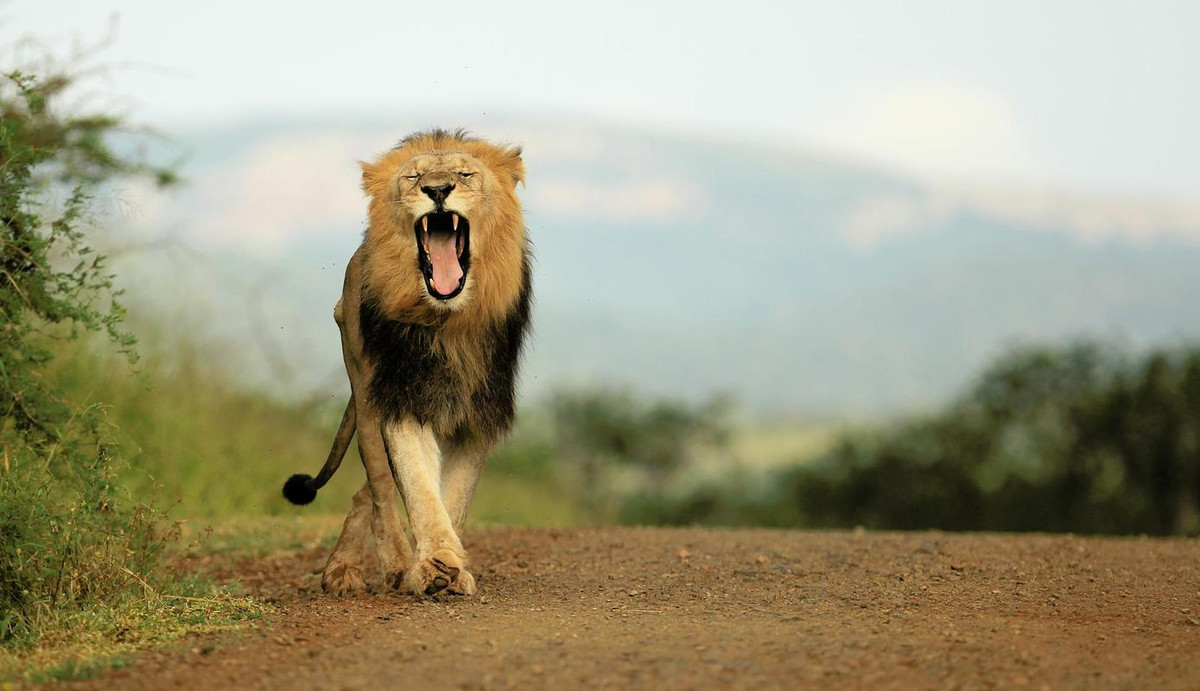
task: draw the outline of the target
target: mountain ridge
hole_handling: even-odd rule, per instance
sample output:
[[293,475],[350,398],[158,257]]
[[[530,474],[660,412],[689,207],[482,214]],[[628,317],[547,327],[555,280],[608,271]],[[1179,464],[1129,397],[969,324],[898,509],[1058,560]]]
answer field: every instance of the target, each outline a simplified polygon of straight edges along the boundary
[[[495,128],[505,140],[527,131],[525,155],[530,181],[522,194],[535,251],[535,336],[528,353],[524,391],[531,396],[564,382],[619,383],[661,395],[698,397],[717,390],[730,392],[757,412],[804,411],[825,414],[886,414],[943,401],[1006,343],[1093,337],[1124,341],[1134,348],[1200,336],[1200,216],[1187,201],[1141,205],[1141,212],[1115,213],[1113,197],[1074,196],[1070,204],[1037,189],[1007,211],[1000,195],[947,191],[947,187],[797,151],[576,123],[510,123]],[[341,363],[329,312],[340,290],[340,269],[359,242],[365,209],[352,163],[385,128],[331,124],[222,130],[194,136],[191,145],[205,149],[185,173],[197,181],[196,199],[177,201],[146,223],[182,224],[185,236],[239,276],[258,276],[265,320],[296,337],[279,347],[298,372],[297,389],[326,386]],[[207,295],[219,303],[235,300],[224,284]]]

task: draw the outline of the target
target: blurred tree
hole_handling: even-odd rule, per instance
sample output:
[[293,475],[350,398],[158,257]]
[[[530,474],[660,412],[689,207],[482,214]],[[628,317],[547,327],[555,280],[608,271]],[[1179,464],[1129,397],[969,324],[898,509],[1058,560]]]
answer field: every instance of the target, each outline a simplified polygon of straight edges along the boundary
[[558,461],[577,477],[575,481],[584,495],[596,499],[610,495],[613,470],[624,469],[639,474],[643,480],[639,484],[653,493],[662,492],[680,469],[686,467],[702,447],[722,447],[728,443],[730,427],[728,418],[732,410],[731,400],[720,396],[695,406],[675,401],[644,401],[625,389],[604,389],[559,391],[551,395],[548,404],[552,415],[559,453]]
[[831,527],[862,526],[893,529],[1020,530],[1163,534],[1197,532],[1200,522],[1200,348],[1153,352],[1135,362],[1118,351],[1092,342],[1062,348],[1017,348],[1001,356],[962,396],[938,414],[882,429],[848,433],[821,462],[784,471],[765,491],[746,483],[716,492],[711,487],[658,507],[641,504],[638,515],[650,521],[758,523]]
[[1111,446],[1124,460],[1130,490],[1141,491],[1148,504],[1145,508],[1150,533],[1165,533],[1195,530],[1198,462],[1193,443],[1200,409],[1188,405],[1189,389],[1195,387],[1196,370],[1200,365],[1200,352],[1176,362],[1165,353],[1159,352],[1150,356],[1138,375],[1129,382],[1123,382],[1113,393],[1108,417],[1113,423],[1105,430],[1098,430],[1097,439]]
[[[0,87],[0,313],[5,318],[0,330],[0,411],[7,428],[29,444],[61,442],[57,424],[70,414],[39,372],[52,355],[45,345],[46,337],[76,336],[79,329],[104,331],[132,357],[132,337],[119,329],[124,313],[112,289],[112,276],[105,270],[104,259],[86,239],[85,232],[90,192],[109,179],[149,175],[162,185],[175,181],[172,171],[121,155],[111,147],[112,134],[120,130],[121,119],[105,114],[61,114],[53,107],[73,83],[71,77],[57,73],[39,79],[22,73],[9,73]],[[48,200],[61,196],[60,208],[50,217]],[[63,325],[66,331],[45,327]]]
[[885,433],[867,453],[849,451],[862,445],[853,437],[830,456],[821,472],[796,471],[791,477],[801,509],[820,522],[910,528],[1174,533],[1196,531],[1199,461],[1195,446],[1200,420],[1197,390],[1200,379],[1200,348],[1176,353],[1153,351],[1140,363],[1131,363],[1114,350],[1086,342],[1066,349],[1041,348],[1013,350],[988,369],[967,395],[929,422],[906,423]]

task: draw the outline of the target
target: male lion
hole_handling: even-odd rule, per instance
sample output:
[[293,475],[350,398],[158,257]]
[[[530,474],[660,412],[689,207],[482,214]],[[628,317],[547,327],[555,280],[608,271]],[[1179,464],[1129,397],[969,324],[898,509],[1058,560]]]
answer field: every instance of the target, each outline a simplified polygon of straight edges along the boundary
[[[334,310],[352,393],[327,460],[317,477],[293,475],[282,490],[290,502],[306,505],[335,472],[356,430],[368,481],[357,493],[323,573],[322,586],[328,593],[343,594],[363,589],[363,560],[369,532],[387,584],[419,594],[474,594],[475,586],[459,536],[487,453],[512,425],[516,371],[529,318],[531,294],[530,251],[515,188],[525,175],[520,148],[493,145],[460,132],[434,130],[412,134],[371,163],[363,163],[363,188],[369,198],[369,224],[362,244],[348,263],[342,296]],[[412,535],[411,546],[398,514],[396,487],[402,494]]]

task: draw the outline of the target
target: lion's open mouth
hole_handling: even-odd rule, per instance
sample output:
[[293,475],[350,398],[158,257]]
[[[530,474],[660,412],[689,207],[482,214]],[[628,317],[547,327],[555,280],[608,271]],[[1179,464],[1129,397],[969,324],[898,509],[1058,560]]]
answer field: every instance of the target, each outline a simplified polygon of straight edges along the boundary
[[464,286],[469,268],[469,222],[467,218],[451,211],[435,211],[420,217],[414,225],[418,248],[420,265],[428,292],[436,299],[447,300],[459,294]]

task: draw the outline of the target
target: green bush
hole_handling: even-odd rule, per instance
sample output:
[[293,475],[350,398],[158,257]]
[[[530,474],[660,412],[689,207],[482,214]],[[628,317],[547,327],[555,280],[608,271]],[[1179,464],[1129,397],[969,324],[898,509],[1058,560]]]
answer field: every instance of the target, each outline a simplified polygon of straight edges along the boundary
[[1154,351],[1138,360],[1098,344],[1084,343],[1064,348],[1016,348],[997,360],[965,394],[940,413],[877,430],[848,432],[818,464],[799,465],[773,475],[764,483],[735,478],[680,495],[641,497],[625,510],[630,519],[645,522],[868,528],[1175,534],[1195,533],[1200,527],[1200,348]]
[[731,400],[721,395],[696,405],[670,400],[647,400],[626,389],[597,388],[593,389],[563,389],[552,393],[542,405],[550,432],[548,436],[557,479],[598,516],[615,517],[625,496],[641,493],[656,495],[664,493],[676,483],[681,472],[693,466],[699,454],[707,450],[722,450],[729,444]]
[[56,106],[73,82],[68,76],[35,77],[27,74],[6,74],[0,84],[0,464],[0,645],[28,648],[31,643],[50,645],[116,635],[132,641],[143,635],[134,622],[153,627],[188,616],[194,588],[163,568],[164,547],[175,537],[175,529],[153,505],[133,503],[116,484],[120,456],[101,405],[71,399],[52,374],[54,354],[67,342],[89,332],[104,333],[128,361],[133,359],[133,339],[120,328],[123,312],[112,289],[112,278],[88,237],[90,193],[112,180],[147,176],[164,185],[172,180],[172,172],[116,152],[108,143],[122,123],[109,115],[61,113]]

